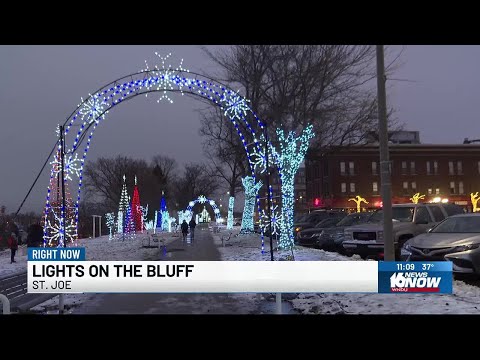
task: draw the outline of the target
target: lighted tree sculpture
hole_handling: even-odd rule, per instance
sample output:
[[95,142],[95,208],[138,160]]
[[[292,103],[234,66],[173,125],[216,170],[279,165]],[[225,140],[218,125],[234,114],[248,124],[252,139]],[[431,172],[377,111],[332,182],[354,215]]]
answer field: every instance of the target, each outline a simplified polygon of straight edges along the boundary
[[358,195],[354,198],[348,199],[348,201],[354,201],[356,204],[357,208],[357,212],[361,212],[361,203],[364,202],[365,204],[369,204],[366,200],[366,199]]
[[253,221],[255,202],[257,194],[262,185],[261,181],[255,183],[254,177],[248,176],[242,179],[242,183],[244,187],[245,197],[244,212],[243,210],[241,229],[240,233],[245,234],[254,232],[254,225]]
[[422,194],[422,195],[419,193],[415,193],[410,200],[412,200],[413,203],[416,204],[420,201],[418,200],[425,199],[425,195]]
[[108,213],[105,215],[106,219],[106,223],[108,228],[109,228],[109,240],[112,240],[113,238],[114,233],[115,229],[115,215],[112,211],[112,213]]
[[234,218],[233,217],[234,205],[235,197],[231,196],[229,198],[229,202],[227,218],[227,229],[233,229],[233,222]]
[[478,192],[474,193],[476,194],[471,193],[471,201],[473,209],[472,211],[475,212],[479,211],[480,209],[478,209],[477,204],[480,199],[480,195],[479,197]]
[[287,133],[282,129],[276,128],[277,139],[279,144],[279,152],[270,142],[270,152],[274,161],[281,170],[281,182],[282,200],[280,232],[279,249],[284,250],[293,249],[294,243],[294,234],[293,230],[294,218],[294,180],[300,166],[303,161],[308,148],[310,140],[314,137],[313,126],[308,124],[297,138],[295,131],[291,131]]
[[134,221],[135,226],[135,230],[133,231],[143,231],[143,216],[141,208],[139,194],[137,182],[137,178],[135,175],[135,183],[131,207],[132,217]]

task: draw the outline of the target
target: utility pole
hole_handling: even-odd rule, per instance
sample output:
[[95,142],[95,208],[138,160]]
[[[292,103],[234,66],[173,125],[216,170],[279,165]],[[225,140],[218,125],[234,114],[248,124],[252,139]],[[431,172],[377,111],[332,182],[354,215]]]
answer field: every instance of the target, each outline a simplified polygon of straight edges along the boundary
[[64,126],[60,124],[59,130],[60,128],[60,132],[61,158],[61,172],[62,194],[62,206],[61,219],[62,223],[61,226],[63,246],[66,247],[65,234],[66,236],[65,229],[65,216],[66,208],[65,189],[64,166],[64,153],[65,155],[64,146]]
[[272,230],[271,217],[271,210],[270,187],[270,182],[269,159],[269,148],[268,135],[267,126],[266,122],[264,127],[265,149],[265,157],[266,175],[267,199],[267,211],[268,215],[269,229],[270,247],[271,261],[274,261],[273,250]]
[[383,228],[384,250],[384,261],[395,261],[395,253],[393,236],[392,215],[391,184],[390,163],[389,159],[388,138],[387,116],[386,107],[386,93],[385,84],[386,80],[384,62],[384,49],[383,45],[376,45],[377,72],[377,86],[378,108],[379,130],[380,169],[381,183],[381,191],[383,207]]

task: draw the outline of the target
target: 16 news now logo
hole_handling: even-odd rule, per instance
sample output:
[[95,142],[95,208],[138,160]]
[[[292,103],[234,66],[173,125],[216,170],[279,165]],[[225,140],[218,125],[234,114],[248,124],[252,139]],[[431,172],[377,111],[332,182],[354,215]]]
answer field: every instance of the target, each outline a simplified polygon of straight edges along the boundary
[[440,292],[440,288],[439,285],[441,281],[441,277],[431,276],[426,272],[398,272],[391,275],[390,280],[390,286],[392,292]]
[[378,293],[434,293],[451,294],[453,289],[453,284],[452,263],[449,261],[437,261],[433,262],[378,262]]

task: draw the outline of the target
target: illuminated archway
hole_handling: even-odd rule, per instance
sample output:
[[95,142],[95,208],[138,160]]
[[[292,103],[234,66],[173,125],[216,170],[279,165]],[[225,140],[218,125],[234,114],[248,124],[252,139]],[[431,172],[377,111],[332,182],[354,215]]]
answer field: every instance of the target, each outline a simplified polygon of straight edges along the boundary
[[[182,95],[195,96],[209,101],[223,110],[225,117],[229,119],[236,129],[247,155],[252,175],[255,179],[255,171],[258,167],[259,159],[264,158],[264,147],[260,142],[260,136],[266,127],[248,105],[249,100],[245,99],[238,93],[204,75],[194,73],[182,67],[183,61],[175,68],[165,63],[170,55],[163,57],[156,53],[161,61],[161,65],[150,69],[147,63],[145,69],[118,79],[100,88],[80,103],[63,124],[64,128],[64,139],[78,125],[77,133],[70,142],[66,142],[64,146],[65,160],[65,186],[78,182],[78,188],[75,199],[65,210],[61,207],[51,205],[51,188],[60,170],[60,160],[59,156],[61,149],[60,140],[58,144],[58,150],[53,157],[52,165],[44,215],[45,222],[44,229],[44,246],[63,246],[66,241],[77,239],[78,227],[79,206],[83,181],[83,169],[94,133],[97,127],[106,117],[110,109],[139,95],[147,95],[154,92],[160,93],[157,103],[163,100],[173,104],[169,94],[177,92]],[[75,216],[69,224],[63,224],[64,214],[70,210],[74,212]],[[67,229],[64,235],[62,228]],[[59,194],[57,190],[57,204]]]
[[214,200],[208,199],[203,195],[200,195],[196,200],[190,201],[188,207],[187,205],[186,211],[188,215],[187,216],[191,218],[193,214],[192,208],[198,203],[200,204],[204,204],[208,203],[213,209],[215,215],[216,221],[217,224],[221,222],[221,219],[220,210],[216,204]]

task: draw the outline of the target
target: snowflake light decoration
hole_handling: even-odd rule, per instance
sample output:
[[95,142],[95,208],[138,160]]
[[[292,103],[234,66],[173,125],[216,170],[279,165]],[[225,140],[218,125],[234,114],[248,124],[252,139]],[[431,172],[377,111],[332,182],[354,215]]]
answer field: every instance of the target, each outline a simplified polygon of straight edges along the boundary
[[[275,205],[271,210],[271,218],[270,218],[272,229],[272,235],[279,235],[280,233],[282,219],[281,215],[278,210],[278,205]],[[270,225],[267,213],[264,209],[262,211],[260,219],[260,226],[265,234],[267,231],[268,233]]]
[[63,230],[61,224],[62,221],[59,215],[54,211],[53,212],[54,217],[53,222],[49,219],[47,221],[47,230],[49,234],[48,238],[48,244],[56,243],[58,246],[63,247],[65,241],[68,242],[72,242],[75,240],[76,224],[74,219],[65,218],[65,234],[62,240],[62,234]]
[[[73,179],[71,175],[75,174],[79,179],[82,168],[81,159],[78,158],[78,154],[76,153],[74,158],[71,154],[65,162],[64,179],[72,181]],[[54,159],[50,164],[52,165],[54,176],[61,172],[61,161],[57,154]]]
[[200,195],[197,200],[198,200],[199,203],[204,204],[207,202],[207,198],[203,195]]
[[[168,95],[168,91],[174,90],[174,86],[178,87],[183,96],[182,85],[183,83],[178,75],[178,72],[189,72],[189,70],[183,68],[183,59],[181,59],[179,66],[173,69],[171,65],[166,66],[166,61],[171,55],[171,53],[164,57],[157,52],[154,54],[159,57],[161,61],[161,69],[156,64],[153,69],[150,69],[147,61],[145,60],[146,68],[141,70],[141,72],[148,72],[151,77],[144,80],[144,85],[147,90],[151,90],[155,85],[157,91],[163,91],[161,96],[157,101],[158,104],[164,99],[170,103],[174,102]],[[145,96],[148,97],[148,92]]]
[[225,110],[224,115],[228,116],[231,120],[232,119],[236,118],[240,120],[245,117],[249,108],[247,104],[248,100],[247,100],[241,96],[237,93],[233,93],[226,95],[224,99],[225,105],[221,107]]
[[99,121],[98,117],[102,114],[103,118],[106,114],[104,112],[107,106],[107,103],[100,99],[100,95],[97,94],[93,96],[89,93],[89,99],[85,101],[81,97],[81,103],[83,103],[79,111],[82,120],[87,122],[90,124],[95,121],[97,122]]
[[254,169],[259,171],[260,173],[264,173],[266,169],[266,162],[265,151],[263,147],[261,147],[259,151],[257,148],[258,147],[254,147],[250,158]]

